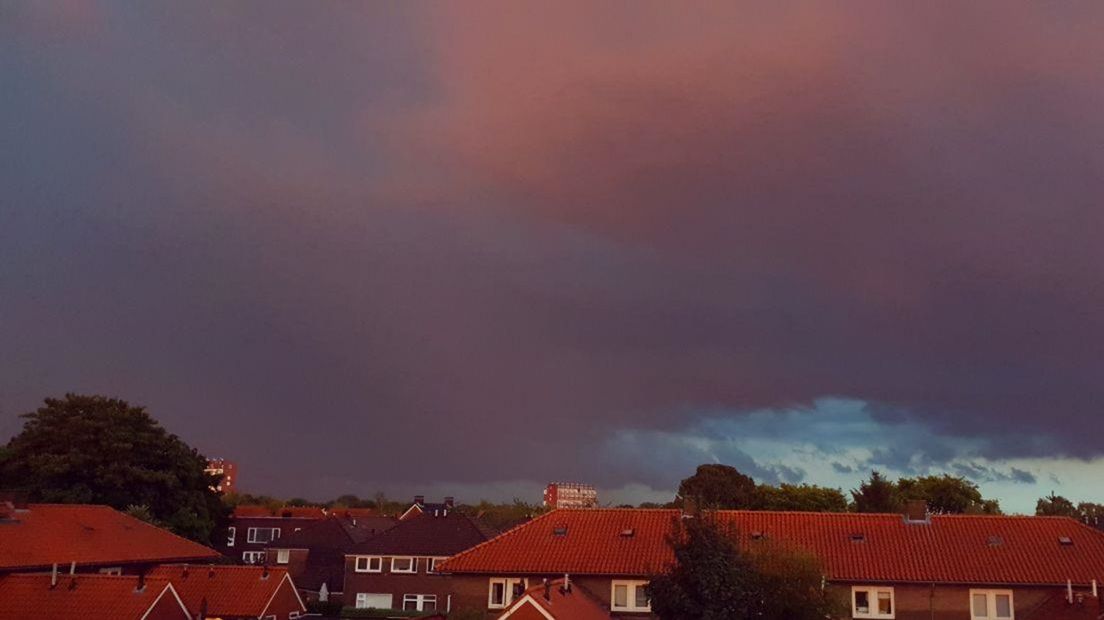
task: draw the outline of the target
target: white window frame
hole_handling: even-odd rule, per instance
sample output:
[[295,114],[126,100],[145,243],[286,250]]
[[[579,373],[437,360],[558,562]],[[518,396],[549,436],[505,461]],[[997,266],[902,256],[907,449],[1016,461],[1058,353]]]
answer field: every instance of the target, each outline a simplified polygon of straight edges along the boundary
[[276,549],[276,564],[288,564],[290,557],[290,549]]
[[227,532],[227,547],[234,547],[235,543],[236,535],[236,526],[229,526]]
[[[437,604],[437,595],[433,594],[404,594],[401,610],[406,611],[435,611],[438,609]],[[431,610],[424,609],[425,604],[432,602],[433,606]],[[406,606],[408,602],[414,603],[415,607],[408,610]]]
[[[970,618],[973,620],[1014,620],[1015,614],[1013,591],[1008,589],[971,589],[969,592],[969,600]],[[1009,616],[1002,616],[990,615],[996,613],[996,607],[995,600],[998,595],[1007,595],[1009,599]],[[986,595],[986,615],[975,615],[973,602],[974,603],[974,595]]]
[[[509,606],[516,600],[514,596],[514,586],[518,585],[522,585],[522,592],[528,589],[528,579],[500,577],[489,579],[488,594],[488,609],[503,609]],[[503,601],[500,603],[494,601],[494,584],[501,584],[503,587]]]
[[437,564],[442,563],[449,558],[447,557],[427,557],[426,560],[427,570],[427,574],[439,574],[436,569]]
[[[394,574],[417,574],[418,562],[417,557],[407,556],[395,556],[391,558],[391,563],[390,572]],[[396,560],[410,560],[410,568],[407,570],[400,570],[396,568]]]
[[[383,557],[381,556],[355,556],[354,565],[354,571],[358,573],[382,573]],[[364,562],[364,568],[361,567],[362,559]],[[376,565],[373,569],[373,563]]]
[[242,554],[242,559],[243,563],[251,565],[263,562],[265,554],[265,551],[244,551]]
[[[281,535],[281,528],[273,528],[249,527],[247,530],[247,543],[262,544],[266,544],[279,539]],[[261,530],[265,530],[269,532],[270,536],[269,540],[258,540],[257,533]]]
[[[853,586],[851,596],[852,618],[861,619],[891,620],[895,618],[896,607],[894,591],[893,587],[860,586]],[[888,614],[884,614],[877,611],[878,594],[888,592],[891,612]],[[859,612],[857,605],[857,594],[864,591],[867,595],[870,607],[867,612]]]
[[[639,588],[645,588],[650,582],[646,580],[613,580],[611,583],[610,599],[611,611],[638,612],[651,612],[650,600],[646,606],[636,606],[636,590]],[[620,606],[616,604],[616,590],[619,585],[628,588],[626,602],[627,606]]]
[[356,594],[355,603],[355,607],[359,609],[366,609],[371,607],[368,604],[368,597],[373,596],[388,597],[389,602],[387,608],[375,608],[378,609],[393,609],[394,598],[393,594],[387,593],[369,593],[361,592]]

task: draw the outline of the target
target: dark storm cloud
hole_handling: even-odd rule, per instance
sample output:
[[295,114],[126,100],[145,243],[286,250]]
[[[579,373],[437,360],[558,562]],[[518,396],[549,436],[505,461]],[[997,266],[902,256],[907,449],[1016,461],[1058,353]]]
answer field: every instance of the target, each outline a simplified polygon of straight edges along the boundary
[[[0,24],[0,187],[0,372],[1,434],[18,429],[11,415],[67,389],[111,392],[149,405],[167,425],[203,449],[242,459],[259,487],[292,494],[331,479],[374,485],[448,479],[463,482],[579,477],[608,485],[637,481],[667,484],[685,475],[686,458],[650,442],[609,457],[609,441],[628,428],[669,437],[668,449],[709,456],[676,438],[710,411],[805,407],[824,395],[865,400],[878,423],[927,427],[923,447],[876,457],[950,461],[964,438],[984,457],[1100,454],[1089,427],[1102,396],[1104,179],[1101,8],[993,5],[866,6],[862,18],[814,4],[668,12],[655,5],[565,7],[368,5],[321,8],[298,4],[136,7],[64,2],[2,9]],[[716,459],[741,463],[766,480],[802,480],[806,472],[784,463],[763,463],[731,448]],[[273,458],[292,450],[308,459]]]

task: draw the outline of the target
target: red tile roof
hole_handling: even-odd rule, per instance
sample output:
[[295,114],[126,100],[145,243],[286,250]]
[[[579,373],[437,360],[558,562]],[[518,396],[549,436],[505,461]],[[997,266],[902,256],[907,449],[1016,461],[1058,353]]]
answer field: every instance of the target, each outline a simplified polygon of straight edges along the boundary
[[325,508],[314,506],[289,506],[274,508],[262,505],[239,505],[234,508],[233,518],[287,518],[310,519],[323,519],[326,515]]
[[209,616],[241,616],[260,617],[283,582],[290,579],[285,568],[268,568],[267,578],[264,567],[220,565],[208,566],[178,566],[160,566],[150,572],[150,576],[170,580],[186,606],[193,614],[198,613],[205,599]]
[[220,557],[215,551],[105,506],[32,504],[25,509],[17,509],[0,523],[0,571],[47,568],[55,562],[66,566],[75,561],[79,565],[113,565],[191,561],[200,561]]
[[545,597],[545,586],[541,584],[528,589],[525,594],[514,603],[499,616],[499,620],[504,620],[517,616],[523,607],[529,606],[542,609],[547,613],[539,615],[543,618],[550,617],[556,620],[609,620],[610,614],[589,592],[573,583],[569,591],[565,591],[563,578],[550,582],[548,588],[548,598]]
[[0,577],[0,618],[7,620],[40,620],[46,618],[79,618],[83,620],[140,620],[161,596],[170,596],[172,605],[180,609],[179,620],[188,620],[188,614],[166,579],[147,579],[143,590],[137,591],[138,581],[137,576],[113,576],[89,574],[60,575],[56,586],[51,589],[51,574],[30,575],[13,574]]
[[[1064,585],[1069,578],[1076,584],[1104,583],[1104,534],[1070,519],[1058,517],[932,516],[929,523],[906,523],[900,514],[718,511],[717,518],[736,527],[747,545],[753,533],[812,553],[820,559],[829,578],[836,581]],[[666,538],[680,512],[672,510],[615,509],[556,510],[452,558],[439,569],[452,573],[654,575],[673,560]]]

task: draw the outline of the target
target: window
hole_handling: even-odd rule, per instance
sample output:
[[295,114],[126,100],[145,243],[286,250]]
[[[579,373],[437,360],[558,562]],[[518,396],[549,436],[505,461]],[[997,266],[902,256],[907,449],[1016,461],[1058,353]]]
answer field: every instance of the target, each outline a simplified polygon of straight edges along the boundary
[[227,547],[233,547],[235,543],[236,533],[236,527],[230,526],[227,531]]
[[446,557],[433,557],[429,558],[426,558],[427,564],[427,573],[433,574],[437,574],[437,565],[442,563],[449,558]]
[[414,594],[405,594],[403,600],[403,605],[402,609],[405,611],[432,611],[437,609],[436,595]]
[[393,557],[391,561],[391,573],[417,573],[417,562],[416,558],[410,557]]
[[288,564],[289,562],[290,550],[286,549],[277,549],[276,564]]
[[650,602],[646,591],[647,581],[629,580],[614,580],[612,584],[611,609],[615,611],[651,611]]
[[387,609],[392,609],[392,594],[366,593],[357,593],[355,604],[356,608],[364,609],[364,608]]
[[247,564],[255,564],[264,561],[265,551],[247,551],[242,554],[242,561]]
[[364,573],[378,573],[382,572],[382,557],[376,556],[357,556],[355,562],[355,572]]
[[852,617],[866,619],[894,619],[894,593],[893,588],[856,586],[852,588]]
[[970,590],[971,620],[1010,620],[1014,618],[1013,595],[1012,590]]
[[250,527],[247,531],[247,543],[267,543],[280,537],[280,528],[258,528]]
[[524,593],[527,587],[527,580],[518,578],[490,578],[488,608],[504,608],[510,605]]
[[122,567],[109,567],[99,569],[98,573],[106,575],[122,575]]

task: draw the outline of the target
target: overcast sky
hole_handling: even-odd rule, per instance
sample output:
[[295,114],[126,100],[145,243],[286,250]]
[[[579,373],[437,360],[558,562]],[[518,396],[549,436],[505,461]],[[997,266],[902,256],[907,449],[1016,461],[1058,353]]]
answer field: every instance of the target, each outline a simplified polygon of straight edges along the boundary
[[105,393],[146,405],[165,426],[205,453],[238,460],[246,490],[323,499],[343,493],[538,499],[544,481],[566,479],[593,482],[610,502],[670,498],[677,482],[701,462],[728,462],[760,479],[853,487],[874,467],[896,475],[947,472],[969,476],[1011,510],[1026,511],[1052,489],[1079,500],[1103,500],[1104,324],[1104,7],[1098,3],[726,3],[704,7],[638,2],[581,3],[17,2],[0,2],[0,440],[20,430],[18,415],[65,391]]

